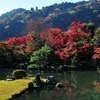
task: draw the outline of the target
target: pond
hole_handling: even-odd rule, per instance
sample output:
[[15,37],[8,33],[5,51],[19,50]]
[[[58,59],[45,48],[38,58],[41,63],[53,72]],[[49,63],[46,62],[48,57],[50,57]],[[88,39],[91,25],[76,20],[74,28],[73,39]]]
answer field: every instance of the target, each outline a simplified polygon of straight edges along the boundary
[[[67,71],[69,72],[57,73],[45,72],[41,72],[42,77],[45,78],[50,75],[53,75],[54,77],[57,81],[61,81],[65,86],[64,88],[48,87],[46,87],[40,91],[30,91],[24,94],[19,98],[15,99],[18,100],[99,100],[100,98],[100,74],[95,71]],[[13,70],[4,70],[4,73],[0,74],[0,79],[5,78],[3,77],[7,77],[5,75],[9,74]],[[37,72],[35,71],[27,71],[28,74],[34,76],[35,76]]]

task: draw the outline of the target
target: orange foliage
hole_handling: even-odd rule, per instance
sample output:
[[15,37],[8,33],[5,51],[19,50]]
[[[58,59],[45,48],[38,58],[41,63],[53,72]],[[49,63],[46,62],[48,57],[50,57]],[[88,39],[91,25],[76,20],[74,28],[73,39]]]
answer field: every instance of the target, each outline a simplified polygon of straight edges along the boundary
[[96,48],[94,50],[95,54],[91,57],[94,59],[100,59],[100,47]]

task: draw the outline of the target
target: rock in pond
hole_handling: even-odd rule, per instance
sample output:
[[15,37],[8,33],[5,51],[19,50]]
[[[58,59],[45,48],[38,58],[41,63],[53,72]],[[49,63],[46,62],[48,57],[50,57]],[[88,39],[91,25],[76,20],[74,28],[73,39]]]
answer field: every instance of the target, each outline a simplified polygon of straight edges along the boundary
[[59,81],[56,85],[57,88],[63,88],[65,86],[61,83]]

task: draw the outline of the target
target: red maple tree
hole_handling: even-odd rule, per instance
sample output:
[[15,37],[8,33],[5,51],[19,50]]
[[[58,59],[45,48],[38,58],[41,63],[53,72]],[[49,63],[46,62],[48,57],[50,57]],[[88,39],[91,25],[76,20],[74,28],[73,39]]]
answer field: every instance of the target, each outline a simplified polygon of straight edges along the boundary
[[96,48],[95,47],[94,52],[95,54],[91,57],[94,59],[100,59],[100,47]]

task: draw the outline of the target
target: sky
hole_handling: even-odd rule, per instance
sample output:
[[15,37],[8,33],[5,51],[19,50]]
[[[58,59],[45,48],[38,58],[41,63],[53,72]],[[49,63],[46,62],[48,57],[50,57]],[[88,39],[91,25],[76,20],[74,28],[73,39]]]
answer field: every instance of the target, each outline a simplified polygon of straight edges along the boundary
[[43,7],[53,5],[51,4],[59,3],[57,4],[64,2],[71,2],[76,3],[74,2],[83,1],[81,0],[0,0],[0,15],[10,11],[14,9],[21,8],[23,8],[27,10],[31,10],[30,9],[32,6],[35,10],[36,6],[40,9]]

